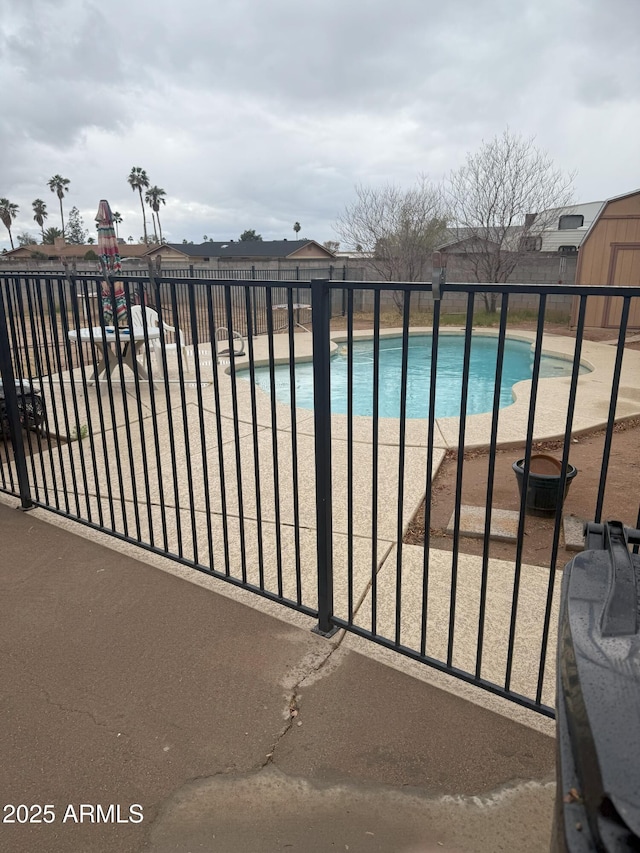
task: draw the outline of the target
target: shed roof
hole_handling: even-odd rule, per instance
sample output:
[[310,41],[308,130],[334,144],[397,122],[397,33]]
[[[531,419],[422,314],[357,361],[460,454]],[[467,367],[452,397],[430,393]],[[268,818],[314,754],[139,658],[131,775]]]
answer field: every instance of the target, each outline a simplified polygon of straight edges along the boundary
[[640,189],[636,189],[636,190],[624,193],[610,198],[601,203],[601,207],[597,214],[594,217],[582,241],[581,245],[584,245],[594,230],[599,220],[605,212],[609,204],[636,195],[640,195]]

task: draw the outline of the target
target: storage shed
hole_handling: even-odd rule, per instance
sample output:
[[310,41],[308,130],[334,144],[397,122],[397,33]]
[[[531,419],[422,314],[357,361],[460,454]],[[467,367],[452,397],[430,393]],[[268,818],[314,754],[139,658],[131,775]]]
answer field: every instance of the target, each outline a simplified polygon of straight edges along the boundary
[[[610,199],[603,204],[599,214],[593,222],[579,249],[576,273],[576,285],[640,286],[640,189],[636,191]],[[619,297],[588,297],[585,320],[586,327],[619,328],[623,302]],[[635,298],[631,302],[628,329],[640,329],[640,298]],[[572,312],[572,325],[577,323],[579,299],[575,299]]]

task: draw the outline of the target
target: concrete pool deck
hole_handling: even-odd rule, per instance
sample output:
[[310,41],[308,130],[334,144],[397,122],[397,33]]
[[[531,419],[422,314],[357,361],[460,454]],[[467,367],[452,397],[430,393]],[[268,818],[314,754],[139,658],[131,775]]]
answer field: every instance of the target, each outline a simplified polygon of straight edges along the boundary
[[[211,346],[200,346],[202,372],[198,388],[194,368],[181,384],[173,352],[166,387],[126,381],[124,396],[117,377],[112,384],[113,413],[107,383],[84,388],[81,369],[63,375],[64,399],[56,376],[43,382],[49,418],[63,435],[72,433],[77,420],[92,436],[34,456],[28,471],[40,484],[37,498],[100,524],[165,548],[189,561],[211,564],[220,568],[224,545],[228,548],[230,574],[275,592],[280,584],[285,596],[316,607],[316,517],[313,413],[298,408],[294,424],[290,407],[275,401],[275,431],[272,427],[272,401],[257,388],[254,413],[250,382],[237,380],[234,394],[227,366],[218,366],[219,406],[214,394]],[[399,420],[387,418],[379,423],[377,537],[372,542],[372,418],[353,419],[354,490],[350,503],[347,491],[347,417],[332,415],[332,446],[335,614],[346,620],[352,600],[355,625],[371,626],[371,587],[374,576],[378,587],[378,630],[392,640],[394,633],[397,551],[402,532],[424,497],[426,486],[426,421],[407,422],[404,468],[400,472]],[[451,581],[451,553],[429,550],[431,580],[426,614],[421,607],[424,548],[403,545],[402,643],[415,647],[426,615],[428,653],[440,658],[446,648]],[[525,565],[520,596],[512,689],[531,695],[535,687],[549,577],[548,570]],[[573,432],[596,429],[606,423],[616,351],[612,346],[584,341],[581,356],[593,370],[579,378]],[[483,676],[499,683],[504,676],[505,646],[514,581],[512,564],[493,559],[488,564],[490,598],[483,650]],[[349,634],[344,644],[546,731],[552,728],[551,722]],[[453,664],[467,670],[475,663],[481,559],[465,555],[459,566]],[[537,440],[565,435],[569,378],[541,379],[534,433]],[[135,549],[136,555],[180,576],[251,604],[289,621],[309,619],[174,562]],[[616,418],[640,416],[640,351],[625,350]],[[515,403],[500,411],[498,443],[523,442],[528,416],[528,382],[515,386]],[[458,418],[436,421],[432,469],[434,476],[447,450],[458,446]],[[556,612],[552,614],[542,701],[553,704]],[[467,418],[466,447],[488,444],[491,414]],[[575,340],[545,335],[544,352],[572,355]],[[301,331],[294,336],[296,357],[311,358],[312,336]],[[288,363],[288,336],[276,335],[273,342],[276,362]],[[255,363],[269,358],[266,337],[253,341]],[[395,500],[401,480],[405,491],[402,513]],[[112,509],[107,500],[109,482],[118,502]],[[347,337],[343,332],[331,334],[336,347]],[[107,539],[111,548],[136,548]],[[77,415],[71,400],[71,382],[76,393]],[[131,443],[125,441],[124,423],[129,424]],[[519,339],[533,340],[533,334],[517,332]],[[370,332],[355,332],[354,338],[372,337]],[[353,587],[348,585],[349,565],[353,567]],[[293,480],[298,484],[298,504],[294,500]],[[381,337],[393,336],[395,330],[383,330]],[[219,485],[224,475],[224,505]],[[553,602],[558,602],[556,576]],[[71,494],[74,481],[79,499]],[[60,521],[78,530],[73,521]]]

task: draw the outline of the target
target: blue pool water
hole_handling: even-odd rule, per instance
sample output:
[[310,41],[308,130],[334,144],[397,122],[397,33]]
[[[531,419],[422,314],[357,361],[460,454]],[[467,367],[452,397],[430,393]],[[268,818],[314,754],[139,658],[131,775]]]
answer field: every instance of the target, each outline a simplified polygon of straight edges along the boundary
[[[464,335],[440,335],[438,348],[435,417],[459,416],[461,403]],[[476,336],[472,338],[467,406],[468,415],[492,411],[498,344],[497,337]],[[432,339],[430,335],[410,336],[408,354],[406,418],[428,418]],[[380,339],[379,380],[379,417],[399,418],[401,390],[402,337]],[[373,340],[353,342],[353,415],[371,416],[373,412]],[[513,403],[512,387],[515,383],[531,378],[533,355],[529,342],[506,339],[500,394],[500,408]],[[347,347],[343,344],[331,360],[332,413],[347,413]],[[295,364],[296,407],[313,409],[313,372],[311,362]],[[545,356],[541,360],[540,378],[571,375],[572,365],[568,360]],[[277,400],[291,404],[291,395],[289,365],[280,365],[275,367],[275,391]],[[256,384],[267,393],[271,393],[269,368],[256,368]],[[243,371],[243,378],[249,379],[249,371]]]

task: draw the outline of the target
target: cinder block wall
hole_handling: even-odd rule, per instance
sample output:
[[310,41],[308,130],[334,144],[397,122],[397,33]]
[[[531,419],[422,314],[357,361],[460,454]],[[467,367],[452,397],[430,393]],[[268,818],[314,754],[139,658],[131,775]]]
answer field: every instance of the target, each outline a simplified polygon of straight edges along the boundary
[[[555,253],[533,253],[518,264],[509,279],[509,283],[570,284],[575,283],[576,265],[576,257],[562,257]],[[470,262],[463,255],[449,255],[446,278],[447,282],[474,282]],[[558,317],[569,319],[573,297],[567,294],[547,296],[547,312],[552,313]],[[509,311],[538,310],[538,296],[522,293],[509,294]],[[442,301],[442,311],[446,313],[465,313],[467,304],[466,295],[458,293],[446,293],[446,285]],[[354,296],[354,310],[373,311],[373,293],[369,291]],[[415,309],[429,311],[432,307],[432,299],[430,293],[417,293],[412,298],[412,304]],[[362,280],[380,281],[377,271],[365,262]],[[381,306],[388,308],[394,305],[392,293],[383,293],[381,299]],[[477,296],[475,310],[481,312],[484,308],[484,300]]]

